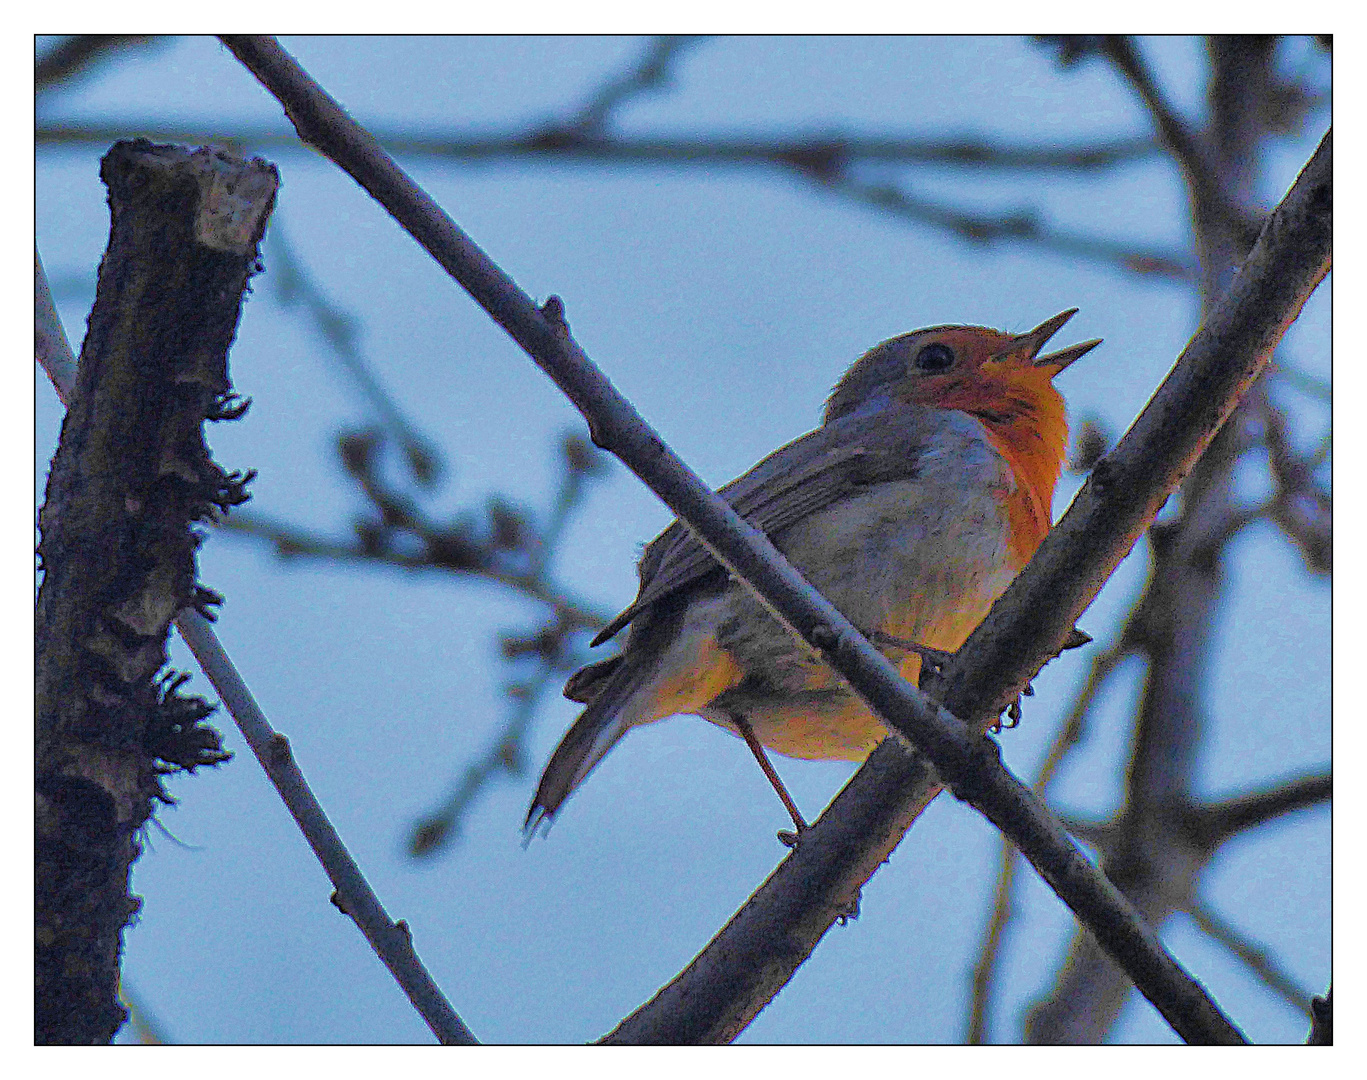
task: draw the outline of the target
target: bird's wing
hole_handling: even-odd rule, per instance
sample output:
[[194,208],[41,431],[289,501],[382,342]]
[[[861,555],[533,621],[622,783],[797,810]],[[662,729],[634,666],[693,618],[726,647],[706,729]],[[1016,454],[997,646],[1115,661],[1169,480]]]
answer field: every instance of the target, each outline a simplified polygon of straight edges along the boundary
[[[845,416],[783,446],[719,492],[741,516],[774,539],[791,524],[873,484],[915,477],[928,441],[931,418],[926,409],[916,406],[895,406],[872,413]],[[609,639],[647,608],[667,596],[721,569],[709,551],[677,520],[647,547],[640,564],[641,587],[636,600],[596,636],[594,646]]]

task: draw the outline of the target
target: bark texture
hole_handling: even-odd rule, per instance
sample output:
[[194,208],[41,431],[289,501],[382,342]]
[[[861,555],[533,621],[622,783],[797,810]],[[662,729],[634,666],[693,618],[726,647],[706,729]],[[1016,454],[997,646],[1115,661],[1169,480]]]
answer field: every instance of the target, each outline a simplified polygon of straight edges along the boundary
[[161,776],[226,760],[217,732],[203,723],[210,706],[178,692],[185,678],[164,670],[169,623],[181,607],[205,608],[221,599],[196,582],[195,553],[201,538],[191,527],[244,500],[247,477],[227,473],[212,461],[203,438],[203,422],[241,416],[228,379],[227,355],[279,181],[273,166],[206,149],[192,151],[138,141],[116,143],[101,163],[111,210],[111,236],[100,270],[97,295],[40,517],[42,581],[36,611],[35,1041],[40,1044],[108,1043],[126,1017],[117,995],[123,930],[140,905],[128,892],[129,871],[140,850],[138,835],[163,793]]

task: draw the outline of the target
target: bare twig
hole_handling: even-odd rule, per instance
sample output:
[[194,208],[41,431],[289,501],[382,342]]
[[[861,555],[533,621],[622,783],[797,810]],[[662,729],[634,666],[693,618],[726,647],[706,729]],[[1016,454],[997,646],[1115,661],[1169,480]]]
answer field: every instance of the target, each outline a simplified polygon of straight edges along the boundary
[[1296,984],[1294,980],[1280,968],[1261,946],[1251,940],[1216,913],[1208,903],[1198,902],[1188,911],[1198,928],[1234,953],[1253,973],[1256,977],[1293,1007],[1309,1016],[1312,993]]
[[1190,282],[1194,272],[1190,262],[1177,251],[1138,250],[1117,240],[1074,234],[1046,225],[1035,211],[1021,211],[995,216],[980,215],[909,194],[897,186],[862,182],[843,171],[834,173],[800,168],[800,171],[823,189],[884,210],[906,220],[937,227],[971,243],[987,245],[998,243],[1027,243],[1056,254],[1093,260],[1134,273]]
[[582,133],[597,133],[606,129],[617,112],[631,99],[667,88],[677,60],[685,51],[706,38],[696,35],[665,35],[655,39],[637,64],[630,70],[605,84],[564,124],[568,129]]
[[587,629],[602,628],[611,614],[521,569],[513,569],[471,559],[451,557],[447,547],[437,544],[422,552],[409,552],[350,541],[340,541],[307,533],[257,512],[245,510],[219,523],[218,529],[225,534],[255,537],[272,543],[281,559],[306,558],[362,562],[414,571],[426,570],[466,574],[501,585],[547,604],[557,613]]
[[[321,807],[290,752],[288,741],[270,727],[207,620],[191,608],[178,613],[175,623],[314,850],[342,900],[343,910],[351,916],[434,1033],[443,1043],[471,1043],[475,1041],[417,958],[407,925],[391,921]],[[52,306],[42,298],[50,293],[36,252],[36,273],[38,357],[64,404],[74,388],[75,360],[59,326],[54,337],[43,313]]]
[[[700,483],[597,372],[569,335],[559,303],[540,310],[271,39],[227,37],[224,41],[280,100],[302,137],[340,164],[404,225],[532,356],[589,418],[595,441],[612,449],[703,538],[711,551],[840,672],[875,710],[935,758],[937,771],[1018,841],[1057,890],[1084,908],[1099,902],[1117,917],[1087,924],[1119,953],[1146,957],[1131,969],[1148,985],[1168,1020],[1192,1038],[1238,1041],[1240,1036],[1198,987],[1164,952],[1152,933],[1130,918],[1118,893],[1095,872],[1047,814],[951,716],[910,687],[832,606],[807,586],[763,537]],[[966,646],[946,677],[946,698],[960,714],[988,721],[1066,638],[1076,614],[1071,603],[1057,604],[1054,612],[1021,611],[1020,598],[1038,565],[1035,581],[1055,575],[1084,607],[1230,411],[1328,266],[1331,145],[1326,141],[1265,232],[1245,274],[1202,334],[1198,334],[1159,395],[1163,407],[1150,407],[1078,498],[1100,538],[1090,543],[1076,527],[1055,543],[1055,555],[1071,541],[1089,552],[1082,568],[1050,564],[1045,547]],[[1000,628],[1003,621],[1030,629],[1015,638]],[[984,654],[1003,658],[1001,667],[977,666]],[[1138,485],[1135,491],[1118,491],[1121,476]],[[1272,260],[1280,262],[1277,275],[1265,272]],[[1068,621],[1055,627],[1059,607]]]
[[1314,454],[1303,458],[1294,451],[1287,434],[1284,416],[1272,403],[1266,393],[1260,393],[1253,403],[1261,421],[1263,437],[1276,490],[1268,509],[1269,516],[1300,551],[1310,572],[1324,576],[1332,572],[1332,496],[1316,483],[1314,474],[1319,462]]
[[[562,127],[492,134],[471,132],[418,134],[402,129],[375,132],[376,140],[392,155],[481,164],[503,161],[531,161],[612,166],[798,167],[825,173],[861,163],[927,165],[1020,171],[1099,171],[1153,157],[1159,148],[1153,137],[1129,137],[1074,146],[993,142],[968,137],[945,139],[910,136],[866,136],[836,131],[801,133],[770,138],[740,138],[719,133],[682,137],[646,137],[588,132]],[[54,121],[37,124],[34,135],[37,146],[101,145],[132,132],[156,141],[199,145],[215,142],[277,153],[307,151],[297,134],[274,127],[237,127],[230,138],[218,131],[171,126],[161,119],[129,117],[116,125]]]
[[1214,210],[1222,217],[1226,226],[1238,232],[1244,248],[1251,247],[1257,237],[1261,223],[1240,210],[1222,188],[1217,173],[1208,160],[1199,138],[1166,102],[1148,68],[1127,37],[1107,35],[1100,39],[1099,50],[1130,83],[1149,110],[1158,129],[1161,141],[1182,169],[1197,210]]
[[337,906],[351,917],[434,1034],[443,1044],[470,1045],[476,1041],[418,958],[407,923],[392,921],[313,793],[296,762],[287,738],[272,728],[217,639],[209,623],[196,612],[186,610],[177,615],[177,627],[294,818],[336,890]]
[[[446,802],[413,827],[408,850],[413,857],[431,857],[458,834],[462,817],[489,780],[501,774],[518,777],[526,771],[525,738],[545,692],[553,680],[573,670],[579,659],[568,648],[571,637],[580,629],[602,627],[604,620],[589,626],[562,607],[556,610],[554,621],[529,637],[504,636],[503,651],[508,660],[535,654],[536,670],[505,687],[510,700],[509,713],[500,733],[482,755],[468,765]],[[549,590],[545,577],[547,566],[573,510],[581,500],[585,478],[599,467],[591,449],[577,436],[567,436],[563,444],[566,466],[552,511],[543,532],[533,543],[527,574],[528,580]]]
[[266,238],[274,263],[269,283],[283,307],[301,305],[333,356],[349,374],[400,448],[415,480],[424,487],[431,487],[440,477],[444,466],[438,449],[416,430],[380,384],[366,360],[358,342],[358,320],[336,305],[323,292],[283,233],[277,220]]
[[1278,380],[1315,399],[1332,404],[1332,384],[1329,380],[1321,379],[1298,368],[1278,361],[1271,368],[1269,375]]
[[1320,805],[1332,799],[1332,775],[1327,769],[1320,773],[1297,777],[1253,792],[1194,808],[1188,814],[1187,827],[1198,841],[1212,849],[1232,837],[1292,812]]
[[[1148,665],[1125,780],[1124,807],[1114,823],[1102,864],[1156,926],[1190,902],[1209,852],[1194,845],[1181,823],[1190,804],[1201,734],[1207,721],[1200,696],[1223,580],[1223,549],[1246,518],[1232,500],[1233,467],[1248,447],[1254,405],[1248,400],[1184,481],[1179,513],[1151,532],[1152,569],[1136,614],[1148,627],[1143,653]],[[1213,200],[1217,194],[1248,207],[1257,196],[1257,150],[1265,134],[1263,103],[1273,69],[1271,38],[1213,38],[1208,41],[1212,70],[1208,85],[1209,117],[1200,139],[1210,168],[1220,181],[1220,193],[1193,185],[1191,197],[1200,265],[1199,288],[1207,320],[1224,302],[1252,263],[1245,234]],[[1033,1042],[1091,1043],[1103,1040],[1133,989],[1129,979],[1084,932],[1075,935],[1052,992],[1027,1015],[1026,1038]],[[1255,399],[1263,390],[1255,385],[1248,398]]]
[[467,765],[446,801],[425,816],[413,826],[408,843],[408,854],[414,858],[432,858],[459,835],[464,816],[491,779],[500,775],[519,777],[526,772],[525,738],[546,691],[554,679],[569,670],[568,665],[542,661],[532,675],[506,687],[511,706],[499,734],[482,755]]

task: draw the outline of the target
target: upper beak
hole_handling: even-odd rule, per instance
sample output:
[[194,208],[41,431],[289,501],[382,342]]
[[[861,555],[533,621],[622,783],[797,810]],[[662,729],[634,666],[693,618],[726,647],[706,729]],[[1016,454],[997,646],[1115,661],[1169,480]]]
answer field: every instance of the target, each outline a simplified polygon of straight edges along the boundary
[[1035,367],[1053,367],[1052,378],[1102,342],[1100,338],[1074,345],[1045,356],[1038,355],[1045,344],[1079,310],[1073,307],[1047,320],[1031,331],[1015,338],[1015,349],[1025,349],[1028,357],[1033,360]]

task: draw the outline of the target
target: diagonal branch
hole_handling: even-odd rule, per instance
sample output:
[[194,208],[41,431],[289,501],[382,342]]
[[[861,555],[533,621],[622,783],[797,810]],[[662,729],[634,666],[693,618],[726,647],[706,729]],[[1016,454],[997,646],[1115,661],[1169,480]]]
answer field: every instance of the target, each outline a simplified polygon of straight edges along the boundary
[[[570,337],[558,299],[539,309],[271,39],[227,37],[224,41],[281,101],[302,136],[338,163],[391,212],[544,369],[588,417],[595,441],[617,453],[707,544],[710,550],[829,662],[879,714],[934,757],[938,772],[1016,839],[1058,891],[1080,906],[1098,903],[1116,919],[1087,923],[1113,953],[1130,960],[1133,975],[1173,1025],[1189,1038],[1216,1041],[1241,1039],[1211,1001],[1162,949],[1152,932],[1133,920],[1122,897],[1102,879],[1036,802],[950,714],[910,687],[830,604],[813,592],[761,535],[702,485],[600,374]],[[1059,650],[1080,613],[1233,408],[1329,265],[1332,194],[1330,141],[1328,137],[1264,233],[1246,270],[1125,440],[1098,467],[1069,514],[1074,527],[1055,532],[945,674],[946,705],[980,725],[990,722],[1046,659]],[[1049,587],[1046,601],[1030,610],[1020,601],[1043,580]],[[866,845],[846,855],[849,862],[864,861],[870,851]],[[1082,562],[1059,562],[1060,553],[1081,551]],[[806,841],[784,864],[804,856]],[[718,1036],[740,1029],[724,1023]],[[741,1027],[762,1003],[738,1019]]]
[[1233,952],[1262,982],[1295,1008],[1309,1016],[1312,994],[1296,984],[1294,980],[1276,964],[1263,948],[1222,918],[1206,903],[1197,901],[1188,912],[1200,930]]
[[278,220],[266,238],[275,262],[269,282],[282,307],[301,306],[332,355],[349,374],[393,438],[397,441],[416,481],[424,487],[430,487],[439,479],[444,467],[439,451],[402,413],[371,369],[359,345],[357,320],[330,300],[305,266],[302,259],[285,237]]
[[[1006,932],[1015,914],[1013,899],[1018,851],[1003,837],[992,912],[972,974],[966,1042],[972,1046],[986,1043],[991,1028],[990,999]],[[1130,622],[1114,644],[1093,658],[1087,678],[1047,754],[1034,783],[1034,790],[1044,797],[1062,761],[1083,738],[1085,722],[1097,694],[1112,672],[1135,650],[1136,623]]]
[[[37,94],[52,89],[85,72],[96,63],[105,59],[111,54],[123,49],[151,44],[157,39],[146,35],[109,35],[87,34],[68,37],[36,60],[34,72],[34,87]],[[122,136],[115,136],[102,141],[107,144]]]

